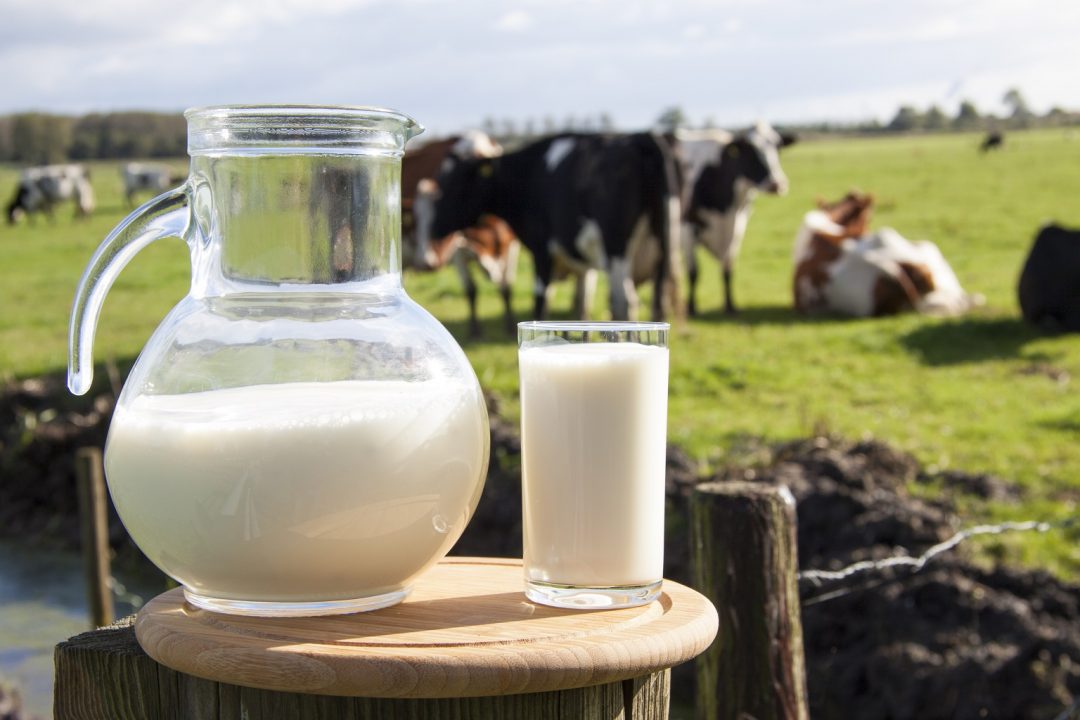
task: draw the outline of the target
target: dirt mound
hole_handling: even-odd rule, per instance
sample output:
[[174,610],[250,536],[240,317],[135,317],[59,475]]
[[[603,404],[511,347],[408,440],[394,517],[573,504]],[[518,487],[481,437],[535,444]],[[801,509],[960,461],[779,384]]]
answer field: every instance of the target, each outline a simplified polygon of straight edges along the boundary
[[[114,404],[112,392],[98,388],[86,397],[74,397],[67,392],[62,375],[51,375],[7,384],[0,391],[0,524],[5,535],[74,549],[79,543],[78,511],[74,459],[78,449],[89,446],[103,447]],[[123,553],[135,552],[118,517],[112,512],[110,516],[110,542]],[[99,377],[108,375],[102,370]]]
[[[904,570],[860,576],[821,586],[802,583],[804,634],[812,715],[816,718],[1052,718],[1080,694],[1080,587],[1066,584],[1043,572],[1000,568],[986,572],[952,553],[917,573]],[[950,489],[1004,502],[1017,497],[1018,491],[996,477],[955,472],[932,476],[921,471],[914,459],[880,442],[849,443],[824,437],[778,446],[770,463],[748,470],[755,480],[787,485],[798,501],[800,567],[837,569],[855,561],[918,553],[954,534],[961,524],[950,501],[913,498],[905,490],[913,482],[940,483]],[[731,468],[715,479],[747,479],[747,468]]]

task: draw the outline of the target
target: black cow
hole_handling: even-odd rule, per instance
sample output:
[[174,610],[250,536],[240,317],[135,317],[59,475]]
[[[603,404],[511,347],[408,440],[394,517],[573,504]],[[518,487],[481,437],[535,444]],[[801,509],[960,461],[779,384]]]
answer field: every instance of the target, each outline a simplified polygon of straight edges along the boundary
[[993,149],[999,149],[1003,147],[1004,139],[1003,133],[999,131],[992,131],[987,134],[980,146],[980,151],[985,153]]
[[780,195],[787,193],[788,181],[780,165],[779,149],[795,142],[795,136],[779,133],[762,121],[746,132],[735,135],[715,130],[679,134],[677,152],[685,166],[686,185],[685,224],[682,239],[689,278],[689,310],[692,315],[697,311],[695,296],[698,272],[694,249],[700,243],[722,263],[726,312],[736,312],[732,291],[732,272],[750,216],[752,201],[759,191]]
[[616,320],[634,317],[637,307],[635,283],[644,280],[646,274],[656,281],[653,316],[662,317],[666,309],[677,312],[677,246],[679,211],[677,171],[669,144],[659,135],[643,133],[628,135],[566,134],[543,139],[515,152],[491,159],[448,158],[437,181],[440,192],[429,227],[419,231],[438,238],[476,224],[485,212],[505,219],[534,258],[536,278],[534,313],[537,318],[546,317],[549,283],[567,273],[579,278],[579,310],[584,318],[589,314],[590,280],[598,269],[610,273],[612,315]]
[[21,216],[30,216],[35,212],[43,212],[51,218],[54,206],[61,202],[73,200],[76,207],[76,217],[86,217],[93,211],[95,204],[93,191],[89,179],[89,171],[79,164],[67,164],[24,168],[21,174],[15,196],[6,208],[8,223],[14,225]]
[[1056,225],[1047,225],[1042,228],[1036,237],[1019,279],[1018,296],[1023,316],[1029,322],[1055,330],[1080,331],[1080,230],[1069,230]]

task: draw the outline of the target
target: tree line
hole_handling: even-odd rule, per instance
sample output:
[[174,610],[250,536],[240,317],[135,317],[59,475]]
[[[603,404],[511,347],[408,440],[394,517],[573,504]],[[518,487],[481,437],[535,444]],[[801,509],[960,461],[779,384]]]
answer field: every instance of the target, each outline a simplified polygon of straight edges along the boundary
[[[24,164],[44,164],[76,160],[180,157],[186,155],[186,122],[180,113],[127,112],[95,113],[77,117],[34,112],[0,116],[0,161]],[[980,112],[973,102],[965,100],[951,116],[934,104],[922,111],[912,105],[902,105],[887,124],[878,120],[856,123],[828,122],[784,125],[784,129],[815,133],[885,133],[963,131],[1080,125],[1080,113],[1054,108],[1042,115],[1032,112],[1020,91],[1014,88],[1006,92],[1002,100],[1007,112],[1003,116]],[[615,122],[609,114],[601,113],[595,116],[581,115],[558,120],[552,116],[519,122],[488,117],[482,123],[483,129],[495,137],[525,139],[538,135],[569,131],[582,132],[615,130]],[[656,126],[664,131],[694,125],[678,106],[666,109],[657,119]],[[716,122],[706,117],[701,127],[714,127]]]
[[46,164],[74,160],[178,157],[186,154],[186,122],[181,114],[138,112],[95,113],[77,117],[34,112],[0,116],[0,161],[27,164]]

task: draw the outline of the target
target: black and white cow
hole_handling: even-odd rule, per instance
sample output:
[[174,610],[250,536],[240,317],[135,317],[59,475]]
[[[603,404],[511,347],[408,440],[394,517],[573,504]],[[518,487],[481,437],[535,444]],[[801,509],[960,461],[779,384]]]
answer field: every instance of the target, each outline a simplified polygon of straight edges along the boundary
[[[534,314],[539,319],[546,315],[551,282],[567,274],[578,278],[578,313],[588,318],[592,284],[596,271],[606,271],[610,278],[612,315],[616,320],[636,317],[638,303],[635,284],[647,275],[656,281],[653,316],[679,309],[677,284],[679,199],[676,162],[667,140],[657,135],[643,133],[628,135],[567,134],[547,138],[500,157],[485,159],[447,158],[437,181],[440,192],[429,227],[424,231],[437,238],[475,225],[483,213],[494,215],[506,221],[533,256],[536,276]],[[645,255],[655,259],[645,271],[636,260]]]
[[172,184],[171,174],[168,167],[156,164],[136,163],[125,163],[121,169],[121,173],[126,200],[129,206],[134,206],[134,196],[140,192],[149,192],[156,195],[170,188]]
[[1018,286],[1018,300],[1025,320],[1052,330],[1080,332],[1080,229],[1072,230],[1052,224],[1042,227],[1034,241],[1021,273]]
[[80,164],[63,164],[26,168],[21,173],[15,196],[6,209],[9,224],[15,224],[21,216],[29,216],[35,212],[42,212],[51,217],[54,206],[63,201],[74,200],[77,216],[87,216],[93,211],[95,204],[93,191],[89,179],[89,172]]
[[782,135],[763,121],[746,132],[735,135],[722,131],[680,132],[677,137],[678,153],[683,163],[686,182],[685,222],[682,239],[690,284],[688,310],[695,315],[697,310],[695,294],[698,272],[694,249],[700,243],[722,263],[726,312],[736,312],[732,291],[732,269],[743,239],[751,212],[752,201],[758,192],[782,195],[787,192],[788,180],[780,165],[779,149],[795,142],[794,136]]

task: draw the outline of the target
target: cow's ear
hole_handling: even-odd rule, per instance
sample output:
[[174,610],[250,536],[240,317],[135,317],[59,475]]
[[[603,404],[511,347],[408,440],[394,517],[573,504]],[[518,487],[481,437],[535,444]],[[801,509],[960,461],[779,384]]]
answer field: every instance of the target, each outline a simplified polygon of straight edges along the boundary
[[479,167],[479,175],[484,178],[490,178],[493,174],[493,168],[491,162],[482,162]]
[[733,159],[738,158],[740,153],[739,146],[735,143],[729,143],[725,149],[725,152],[727,156]]
[[798,139],[796,134],[792,133],[780,133],[780,147],[784,147],[789,146],[797,142]]

